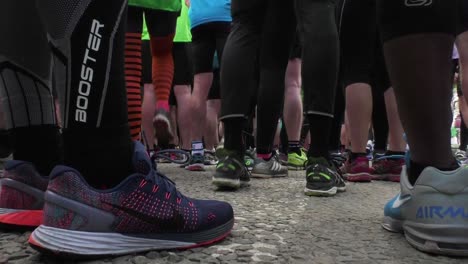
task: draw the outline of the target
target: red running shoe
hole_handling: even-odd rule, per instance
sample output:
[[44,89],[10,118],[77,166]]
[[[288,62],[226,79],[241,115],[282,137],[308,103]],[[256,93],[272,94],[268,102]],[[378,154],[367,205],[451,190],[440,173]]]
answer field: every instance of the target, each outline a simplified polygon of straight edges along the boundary
[[44,193],[47,187],[48,179],[40,175],[31,163],[17,160],[11,160],[6,163],[4,173],[0,177],[0,225],[8,228],[12,227],[27,228],[33,228],[38,226],[42,223],[44,199]]
[[[131,175],[113,189],[105,190],[96,190],[88,185],[78,171],[64,166],[57,166],[51,174],[48,188],[45,195],[44,218],[44,223],[31,234],[29,241],[30,245],[39,251],[64,257],[86,257],[109,256],[135,253],[153,250],[174,249],[183,249],[207,245],[223,239],[230,233],[234,223],[233,209],[227,202],[199,200],[186,197],[177,190],[173,182],[152,168],[147,175],[139,173]],[[148,165],[142,167],[151,168],[149,159],[145,154],[140,156],[145,158]]]
[[345,164],[343,170],[344,177],[347,181],[354,182],[371,182],[372,180],[371,171],[369,165],[369,161],[367,157],[359,157],[354,160],[355,161],[350,162],[349,159]]
[[374,161],[373,162],[371,170],[371,173],[373,180],[379,180],[396,182],[400,182],[400,176],[402,169],[403,165],[405,165],[405,161],[404,157],[397,157],[393,158],[384,156]]

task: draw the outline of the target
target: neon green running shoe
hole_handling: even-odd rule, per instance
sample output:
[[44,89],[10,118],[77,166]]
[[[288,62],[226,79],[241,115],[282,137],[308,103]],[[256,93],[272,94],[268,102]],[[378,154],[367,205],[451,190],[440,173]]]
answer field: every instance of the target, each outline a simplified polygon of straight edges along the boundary
[[300,156],[298,153],[294,152],[292,152],[288,153],[288,169],[295,170],[304,170],[305,168],[305,163],[308,161],[306,153],[301,149],[301,151]]

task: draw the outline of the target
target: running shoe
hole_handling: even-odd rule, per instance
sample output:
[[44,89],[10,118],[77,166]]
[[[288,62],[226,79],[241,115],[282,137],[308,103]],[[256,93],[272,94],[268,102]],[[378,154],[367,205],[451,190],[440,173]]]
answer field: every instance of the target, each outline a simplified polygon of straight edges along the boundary
[[348,181],[353,182],[371,182],[372,180],[371,171],[369,165],[369,161],[367,157],[358,157],[353,161],[351,162],[348,160],[343,167],[344,178]]
[[312,196],[333,196],[337,194],[338,188],[337,184],[341,181],[341,177],[339,174],[337,169],[333,163],[322,157],[316,158],[310,157],[307,162],[306,167],[306,186],[304,190],[305,195]]
[[170,122],[169,114],[166,110],[162,109],[159,109],[153,119],[153,125],[155,129],[155,136],[158,142],[159,147],[160,146],[165,147],[169,146],[170,141],[174,138]]
[[244,155],[244,164],[248,171],[252,171],[253,169],[254,163],[255,165],[255,160],[251,157],[248,155]]
[[458,256],[468,256],[468,167],[464,166],[453,171],[441,171],[431,167],[425,168],[414,185],[409,182],[405,166],[403,170],[400,183],[401,189],[400,193],[386,204],[384,211],[383,228],[391,232],[399,232],[404,233],[407,241],[417,249],[428,253]]
[[305,168],[305,164],[307,161],[307,156],[305,152],[301,149],[299,155],[298,153],[293,151],[293,152],[288,153],[288,161],[287,163],[288,169],[293,170],[304,170]]
[[217,157],[216,159],[215,151],[204,150],[204,165],[211,166],[216,165],[218,162]]
[[281,165],[276,156],[274,155],[269,159],[271,160],[266,161],[263,159],[259,158],[255,160],[255,163],[252,170],[251,175],[254,178],[262,178],[283,177],[287,177],[288,175],[288,168],[285,166]]
[[[227,203],[218,201],[198,200],[186,197],[177,190],[174,183],[165,176],[152,169],[146,175],[139,173],[131,175],[114,188],[107,190],[97,190],[88,185],[77,170],[63,166],[57,166],[51,173],[49,185],[45,195],[44,222],[30,235],[29,242],[32,247],[42,252],[63,257],[95,257],[131,254],[153,250],[176,249],[186,249],[211,244],[225,238],[230,232],[234,223],[233,208]],[[151,168],[150,159],[141,155],[139,162],[146,168]]]
[[37,227],[42,223],[44,199],[45,190],[47,189],[48,179],[40,175],[32,164],[28,162],[15,160],[11,160],[6,163],[4,173],[0,177],[0,225],[7,227],[17,227],[24,228]]
[[193,171],[205,171],[204,165],[205,161],[204,155],[198,154],[193,154],[191,158],[190,162],[185,168],[186,170]]
[[249,185],[250,181],[250,174],[245,165],[239,160],[232,155],[227,155],[218,162],[215,173],[213,176],[212,183],[214,185],[221,189],[233,189],[235,190]]
[[455,157],[459,162],[463,162],[463,161],[467,160],[467,158],[466,151],[465,151],[458,149],[455,153]]
[[396,182],[400,182],[400,176],[402,168],[405,164],[404,156],[395,155],[397,156],[386,156],[376,159],[372,162],[371,175],[373,180],[379,180]]

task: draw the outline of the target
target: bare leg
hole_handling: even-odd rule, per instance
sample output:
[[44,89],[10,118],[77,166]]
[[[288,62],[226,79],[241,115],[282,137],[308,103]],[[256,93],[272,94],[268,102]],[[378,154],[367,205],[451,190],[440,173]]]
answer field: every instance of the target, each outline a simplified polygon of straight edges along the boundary
[[150,150],[154,150],[155,138],[155,132],[153,124],[153,119],[156,109],[155,101],[156,101],[153,85],[151,84],[144,84],[144,91],[142,115],[142,129],[144,134],[145,140],[148,145],[147,148]]
[[180,137],[179,142],[181,149],[186,150],[191,150],[191,120],[190,115],[191,111],[190,107],[191,99],[191,95],[190,86],[186,85],[174,85],[174,91],[176,98],[178,106],[177,107],[177,117],[178,125],[180,133]]
[[398,112],[397,103],[396,105],[396,100],[393,88],[389,88],[384,94],[385,98],[385,102],[387,114],[387,117],[389,125],[389,146],[388,150],[398,152],[404,152],[406,148],[406,142],[403,136],[404,132]]

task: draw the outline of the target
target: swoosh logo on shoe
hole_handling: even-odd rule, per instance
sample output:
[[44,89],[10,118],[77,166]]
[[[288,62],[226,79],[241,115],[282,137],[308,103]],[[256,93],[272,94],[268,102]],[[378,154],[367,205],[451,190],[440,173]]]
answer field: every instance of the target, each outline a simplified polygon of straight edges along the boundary
[[159,225],[161,230],[176,230],[184,227],[185,220],[183,214],[181,214],[179,210],[173,209],[174,216],[169,219],[161,219],[157,217],[152,217],[130,208],[114,204],[103,202],[106,204],[131,216],[141,220],[151,225]]
[[405,203],[411,199],[411,196],[409,196],[401,197],[401,194],[398,194],[398,198],[396,199],[395,200],[392,206],[392,208],[394,208],[395,209],[400,207]]

